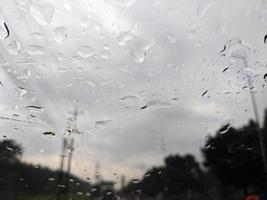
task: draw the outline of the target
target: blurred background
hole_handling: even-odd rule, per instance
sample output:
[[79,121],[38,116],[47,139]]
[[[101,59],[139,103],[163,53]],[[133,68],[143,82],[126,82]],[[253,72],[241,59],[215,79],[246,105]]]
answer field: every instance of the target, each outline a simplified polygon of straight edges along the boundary
[[43,199],[215,199],[227,199],[266,198],[264,193],[267,189],[266,133],[267,125],[266,102],[267,62],[267,2],[263,0],[234,0],[230,1],[214,0],[75,0],[14,0],[6,1],[0,0],[0,121],[1,127],[0,138],[0,195],[6,199]]

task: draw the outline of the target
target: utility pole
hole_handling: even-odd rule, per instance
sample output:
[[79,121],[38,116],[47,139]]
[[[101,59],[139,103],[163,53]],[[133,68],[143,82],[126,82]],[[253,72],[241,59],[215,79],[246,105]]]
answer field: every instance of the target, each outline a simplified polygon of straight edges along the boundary
[[[260,148],[262,159],[264,169],[265,177],[266,185],[267,183],[267,159],[266,150],[266,146],[264,142],[264,135],[260,128],[259,119],[259,115],[256,103],[255,96],[253,92],[249,91],[253,108],[256,122],[256,129],[259,139],[260,144]],[[246,74],[249,88],[252,88],[252,84],[251,80],[250,75]]]
[[65,137],[63,140],[63,145],[62,154],[60,156],[60,169],[58,178],[57,183],[58,191],[56,196],[56,200],[60,200],[60,198],[62,194],[64,188],[62,187],[66,186],[64,184],[64,160],[66,156],[67,144],[67,140]]
[[68,197],[69,189],[69,185],[70,177],[71,167],[72,155],[74,148],[74,138],[71,138],[69,148],[68,147],[69,151],[68,158],[67,170],[66,179],[67,177],[66,184],[65,193],[66,197]]
[[[63,140],[63,146],[61,158],[59,175],[57,183],[58,189],[57,197],[56,200],[60,200],[61,195],[64,194],[67,200],[69,189],[69,181],[70,177],[69,176],[71,172],[71,167],[72,155],[74,148],[74,140],[72,137],[69,143],[69,139],[65,138]],[[66,155],[68,149],[69,151],[68,155],[67,168],[67,172],[64,172],[64,162]]]
[[[60,200],[62,195],[63,193],[65,197],[64,199],[68,199],[69,191],[69,183],[70,179],[71,169],[72,158],[74,150],[74,137],[70,138],[69,136],[73,134],[77,134],[82,133],[77,130],[77,118],[78,112],[77,107],[72,115],[72,116],[67,119],[67,127],[65,133],[68,133],[67,137],[64,137],[63,142],[63,146],[60,164],[60,170],[58,179],[57,184],[59,189],[56,198],[56,200]],[[66,156],[68,157],[67,166],[67,172],[64,173],[64,161]],[[66,155],[67,153],[67,149],[68,151],[68,155]]]

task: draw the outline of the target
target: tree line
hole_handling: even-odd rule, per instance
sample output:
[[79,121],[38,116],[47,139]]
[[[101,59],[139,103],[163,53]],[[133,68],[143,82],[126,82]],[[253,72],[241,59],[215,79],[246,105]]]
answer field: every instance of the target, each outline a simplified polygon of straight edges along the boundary
[[[195,200],[211,200],[216,199],[221,200],[225,199],[232,200],[244,199],[247,194],[255,194],[262,195],[263,200],[266,196],[267,187],[266,172],[265,174],[259,142],[258,131],[262,131],[264,137],[264,142],[267,147],[267,109],[265,112],[263,125],[259,127],[255,121],[251,120],[243,126],[238,128],[231,127],[230,123],[223,126],[213,135],[208,136],[203,146],[200,150],[204,161],[198,162],[193,155],[170,155],[165,158],[163,166],[153,167],[146,172],[140,180],[131,181],[119,190],[114,189],[114,183],[105,181],[95,184],[91,184],[73,175],[69,174],[67,176],[70,182],[70,190],[75,193],[79,192],[83,195],[89,194],[90,198],[113,199],[118,199],[119,195],[122,199],[165,199],[172,200],[176,199]],[[21,162],[20,157],[22,156],[23,148],[13,140],[5,140],[0,141],[0,191],[7,190],[11,190],[19,194],[56,194],[58,189],[57,180],[59,171],[54,171],[50,169]]]

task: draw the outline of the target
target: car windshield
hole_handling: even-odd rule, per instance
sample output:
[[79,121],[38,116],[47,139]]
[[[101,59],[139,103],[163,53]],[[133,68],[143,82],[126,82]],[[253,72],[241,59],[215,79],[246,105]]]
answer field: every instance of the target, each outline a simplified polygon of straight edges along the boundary
[[267,2],[263,0],[234,0],[230,1],[214,0],[39,0],[0,0],[0,121],[1,127],[0,138],[0,199],[11,200],[46,200],[50,199],[89,200],[97,199],[218,200],[266,200],[267,182],[267,109]]

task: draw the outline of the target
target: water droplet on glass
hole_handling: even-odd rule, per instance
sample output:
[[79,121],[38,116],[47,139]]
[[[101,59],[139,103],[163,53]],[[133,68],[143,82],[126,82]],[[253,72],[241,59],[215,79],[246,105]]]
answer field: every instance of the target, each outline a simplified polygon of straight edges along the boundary
[[145,176],[146,177],[150,177],[151,174],[150,173],[146,173]]
[[22,100],[24,95],[27,94],[27,90],[26,89],[22,87],[18,87],[19,95],[21,100]]
[[43,26],[48,24],[50,23],[52,18],[55,11],[53,6],[46,4],[35,4],[37,5],[32,5],[30,8],[30,13],[32,17],[36,20],[36,22]]
[[176,65],[172,64],[168,64],[166,67],[167,70],[174,72],[178,72],[179,71],[179,67]]
[[201,97],[203,97],[207,94],[208,90],[206,90],[206,91],[202,93]]
[[229,123],[225,123],[227,124],[223,125],[223,127],[219,129],[219,133],[221,134],[225,134],[223,133],[229,132],[227,131],[231,128],[231,124]]
[[90,57],[94,55],[94,51],[93,50],[90,46],[86,45],[81,45],[78,49],[78,53],[80,57],[85,58],[86,58]]
[[9,29],[6,23],[3,19],[1,19],[3,17],[0,17],[0,37],[3,39],[4,39],[8,38],[9,34],[10,34]]
[[54,29],[55,37],[55,41],[59,44],[63,43],[67,38],[67,31],[65,27],[58,27]]
[[129,32],[122,32],[118,37],[118,43],[120,46],[124,46],[126,43],[128,41],[132,39],[132,37]]
[[132,183],[137,184],[140,182],[140,179],[132,179]]
[[153,40],[139,40],[134,43],[134,47],[131,52],[132,60],[133,58],[134,62],[139,63],[137,64],[143,63],[147,54],[147,52],[155,43],[155,41]]
[[47,179],[50,181],[55,181],[56,179],[51,177]]
[[129,95],[122,97],[120,100],[125,103],[128,104],[136,104],[139,100],[140,99],[136,96],[132,95]]
[[25,69],[21,71],[17,74],[17,79],[22,80],[26,80],[30,78],[31,76],[31,72],[27,69]]
[[267,82],[267,73],[265,73],[263,77],[264,81]]
[[107,197],[108,196],[112,194],[112,192],[110,191],[108,192],[106,192]]
[[214,5],[212,3],[208,3],[204,1],[205,2],[201,2],[198,8],[197,12],[199,17],[203,17],[207,14],[208,10]]
[[106,125],[112,122],[112,120],[98,120],[100,121],[96,121],[95,124],[95,128],[99,128],[98,127]]
[[45,53],[44,48],[42,46],[36,45],[30,45],[26,48],[26,52],[30,54],[31,55],[44,55]]
[[21,47],[20,43],[16,41],[11,41],[13,42],[9,43],[7,49],[9,53],[14,54],[18,54],[18,52],[19,52]]
[[221,55],[230,57],[240,59],[242,59],[244,63],[246,69],[248,66],[248,58],[250,54],[251,50],[250,47],[241,40],[238,38],[233,38],[235,39],[230,39],[224,46],[224,48],[220,51]]
[[44,108],[40,106],[28,105],[30,106],[26,106],[25,108],[30,111],[35,112],[42,113],[44,110]]
[[84,196],[90,196],[92,195],[88,192],[84,194],[86,195]]
[[56,185],[60,188],[66,188],[66,185],[60,184]]
[[101,57],[104,59],[109,60],[111,57],[111,55],[109,51],[108,50],[104,50],[100,52]]
[[170,43],[175,43],[177,39],[175,35],[173,34],[169,34],[171,33],[167,34],[167,39],[168,39]]

